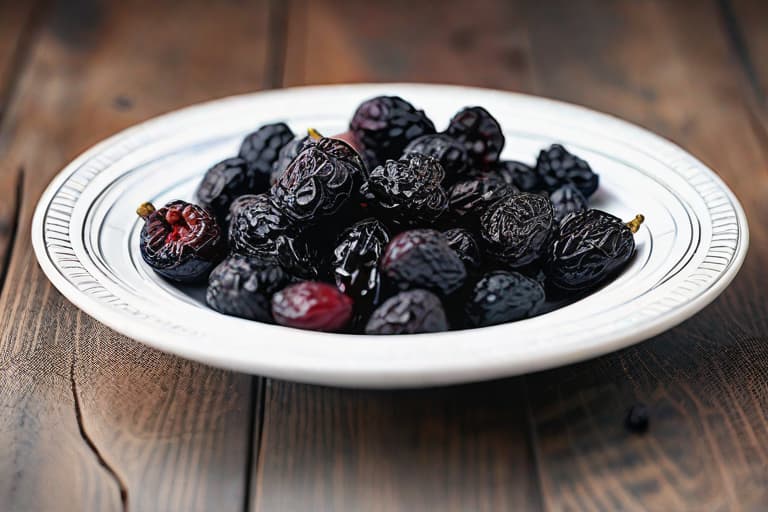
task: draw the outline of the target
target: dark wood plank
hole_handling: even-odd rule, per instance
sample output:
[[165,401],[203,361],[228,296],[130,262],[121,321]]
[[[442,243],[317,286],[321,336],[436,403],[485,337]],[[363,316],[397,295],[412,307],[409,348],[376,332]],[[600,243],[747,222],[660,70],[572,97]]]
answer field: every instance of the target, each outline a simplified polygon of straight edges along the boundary
[[3,510],[215,510],[241,511],[246,499],[251,427],[252,377],[214,369],[154,351],[114,333],[77,310],[53,289],[34,262],[29,233],[33,207],[44,186],[67,161],[101,138],[147,117],[201,100],[257,89],[269,82],[266,73],[268,7],[266,2],[238,3],[185,2],[183,9],[174,1],[115,2],[111,4],[83,1],[54,4],[18,89],[18,96],[9,112],[0,172],[8,175],[20,167],[26,169],[19,230],[0,307],[0,503]]
[[760,0],[721,0],[721,6],[724,13],[724,21],[731,35],[735,57],[739,60],[745,75],[758,98],[758,102],[763,109],[768,109],[768,4]]
[[[538,510],[539,506],[536,473],[528,448],[526,411],[521,379],[514,379],[463,387],[399,392],[341,390],[268,380],[257,471],[254,476],[253,509],[262,511],[283,510]],[[440,23],[434,23],[434,7],[428,3],[399,1],[382,4],[349,1],[314,0],[292,2],[288,18],[285,84],[386,80],[439,81],[528,90],[531,86],[522,21],[505,2],[480,0],[468,17],[466,3],[457,1],[442,2]]]
[[[561,1],[523,5],[530,32],[537,92],[614,113],[666,135],[715,168],[739,196],[752,223],[750,252],[743,270],[725,294],[703,312],[670,332],[632,348],[592,361],[527,377],[545,507],[555,510],[762,510],[768,498],[768,450],[766,371],[768,360],[768,324],[765,267],[768,262],[768,235],[758,226],[768,218],[764,197],[768,182],[766,153],[751,116],[752,89],[736,57],[716,2]],[[629,435],[621,426],[627,408],[639,400],[649,405],[652,414],[650,431],[644,436]]]

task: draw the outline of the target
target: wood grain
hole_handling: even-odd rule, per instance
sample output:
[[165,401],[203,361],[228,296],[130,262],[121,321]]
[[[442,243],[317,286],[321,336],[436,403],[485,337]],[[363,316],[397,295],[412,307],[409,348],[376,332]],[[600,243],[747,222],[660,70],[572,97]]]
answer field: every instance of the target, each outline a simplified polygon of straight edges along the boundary
[[100,139],[147,117],[201,100],[257,89],[269,82],[266,72],[268,6],[265,1],[246,4],[191,2],[154,1],[101,3],[82,0],[53,3],[25,69],[2,136],[7,140],[1,156],[3,175],[26,169],[18,235],[0,307],[0,494],[3,510],[242,510],[246,497],[252,421],[252,377],[209,368],[154,351],[114,333],[77,310],[53,289],[34,261],[29,238],[30,221],[35,202],[48,181],[70,159]]

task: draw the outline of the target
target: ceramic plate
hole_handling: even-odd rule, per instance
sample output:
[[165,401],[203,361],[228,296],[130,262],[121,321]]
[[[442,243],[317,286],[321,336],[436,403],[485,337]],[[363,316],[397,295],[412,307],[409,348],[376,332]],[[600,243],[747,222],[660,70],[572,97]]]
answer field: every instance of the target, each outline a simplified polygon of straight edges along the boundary
[[[149,121],[117,134],[92,148],[62,170],[42,196],[35,212],[32,236],[37,259],[49,279],[73,303],[99,321],[124,334],[156,348],[213,365],[290,380],[346,386],[407,387],[463,382],[530,372],[604,354],[658,334],[695,314],[722,292],[740,268],[748,246],[747,220],[736,198],[714,172],[680,148],[656,135],[613,117],[576,106],[529,96],[476,88],[406,84],[381,84],[295,88],[234,97],[191,107]],[[465,105],[483,105],[500,120],[506,132],[505,158],[534,162],[539,148],[558,141],[587,160],[600,175],[601,185],[591,204],[628,220],[642,212],[647,220],[637,235],[637,254],[617,280],[581,301],[542,316],[503,325],[465,331],[403,336],[368,336],[331,334],[303,331],[225,316],[204,307],[201,290],[178,288],[155,275],[140,258],[138,246],[141,223],[134,210],[145,200],[160,204],[172,199],[192,200],[197,183],[212,164],[235,153],[243,136],[265,122],[285,121],[299,134],[311,126],[328,135],[342,131],[361,100],[381,94],[399,94],[426,111],[441,130],[454,112]]]

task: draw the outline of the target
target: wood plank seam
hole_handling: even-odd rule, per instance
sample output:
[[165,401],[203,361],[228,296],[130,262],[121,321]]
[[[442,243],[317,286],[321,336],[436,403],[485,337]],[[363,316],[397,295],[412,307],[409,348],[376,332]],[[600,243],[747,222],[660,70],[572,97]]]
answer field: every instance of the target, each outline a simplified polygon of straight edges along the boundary
[[521,378],[523,395],[524,397],[526,422],[526,439],[532,467],[532,472],[531,479],[535,489],[535,498],[538,500],[537,505],[537,509],[542,511],[546,510],[545,503],[545,496],[543,490],[544,481],[542,477],[542,473],[541,456],[533,411],[531,404],[528,386],[528,376],[524,374]]
[[264,422],[265,378],[257,376],[252,376],[251,381],[250,416],[248,455],[246,462],[244,503],[243,508],[244,512],[249,512],[251,509],[251,502],[254,497],[251,483],[254,477],[253,473],[257,468],[257,464],[259,456]]
[[24,176],[24,167],[19,166],[15,175],[15,181],[13,202],[13,212],[9,229],[10,231],[7,244],[7,249],[4,254],[0,254],[2,258],[0,265],[0,297],[5,291],[5,283],[18,230],[23,196]]
[[765,92],[762,88],[754,62],[751,56],[749,48],[745,41],[744,34],[740,23],[735,14],[731,0],[719,0],[718,4],[722,20],[725,26],[725,32],[728,40],[731,46],[741,69],[746,76],[748,82],[758,102],[761,106],[765,106],[766,100],[766,96]]

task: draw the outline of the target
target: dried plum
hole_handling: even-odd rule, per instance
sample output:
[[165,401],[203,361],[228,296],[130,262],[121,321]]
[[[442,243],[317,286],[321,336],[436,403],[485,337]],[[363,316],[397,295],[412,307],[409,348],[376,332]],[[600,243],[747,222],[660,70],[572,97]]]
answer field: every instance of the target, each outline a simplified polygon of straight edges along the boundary
[[472,235],[468,230],[461,228],[454,228],[442,232],[442,235],[449,245],[464,263],[467,270],[477,271],[481,266],[481,256],[479,247],[476,241]]
[[562,145],[554,144],[547,149],[540,151],[537,162],[537,170],[546,189],[553,191],[565,184],[572,183],[577,187],[584,197],[588,199],[598,189],[599,178],[586,161],[570,153]]
[[390,240],[389,234],[385,226],[376,219],[370,218],[358,222],[343,232],[334,251],[331,265],[337,287],[344,293],[353,297],[356,307],[359,311],[378,304],[381,298],[381,278],[378,266],[381,256]]
[[394,223],[409,226],[430,225],[446,212],[448,207],[447,197],[440,184],[444,176],[444,170],[436,159],[419,154],[410,154],[399,160],[389,160],[384,164],[372,170],[368,180],[361,188],[361,192],[373,208],[378,210],[382,217]]
[[517,192],[515,186],[507,183],[497,175],[487,174],[478,177],[456,183],[448,191],[449,210],[454,221],[464,224],[473,224],[492,203],[506,196]]
[[448,324],[446,315],[439,298],[428,291],[418,289],[401,292],[387,300],[373,312],[365,328],[366,334],[408,334],[438,332],[448,330]]
[[477,169],[485,169],[497,162],[505,143],[505,138],[498,122],[488,111],[481,107],[475,106],[465,108],[453,116],[445,133],[463,144],[470,159]]
[[171,280],[186,283],[198,282],[205,279],[210,271],[226,255],[226,240],[219,225],[208,209],[178,200],[169,203],[156,211],[151,203],[142,204],[137,210],[137,214],[143,218],[145,223],[141,230],[140,241],[140,251],[143,259],[157,273]]
[[587,209],[588,206],[587,201],[578,189],[572,183],[568,183],[553,191],[549,196],[554,208],[556,220],[559,222],[569,214]]
[[418,110],[408,102],[397,96],[379,96],[363,102],[355,112],[350,123],[350,130],[357,143],[355,146],[361,149],[367,168],[372,169],[390,159],[398,159],[409,142],[423,135],[435,133],[435,126],[422,110]]
[[410,142],[404,151],[403,155],[418,153],[432,157],[439,161],[445,172],[445,176],[446,181],[453,181],[458,178],[469,169],[469,159],[463,145],[451,137],[445,134],[430,134],[419,137]]
[[461,259],[448,244],[444,237],[437,231],[425,229],[404,231],[391,240],[385,251],[380,263],[382,273],[394,286],[401,290],[419,288],[424,288],[446,296],[456,291],[463,285],[466,278],[466,269]]
[[292,282],[293,278],[282,269],[277,263],[237,254],[232,254],[218,265],[210,274],[208,287],[206,293],[206,303],[215,310],[226,314],[273,324],[271,310],[271,299],[273,294]]
[[278,156],[273,165],[270,177],[270,185],[274,185],[282,175],[285,170],[296,157],[302,151],[314,141],[308,136],[292,140],[280,149]]
[[642,216],[638,216],[627,225],[617,217],[599,210],[591,209],[571,214],[566,217],[560,225],[559,233],[552,245],[546,267],[548,282],[561,289],[568,291],[578,291],[590,289],[600,284],[620,270],[626,265],[634,253],[635,247],[634,234],[644,220]]
[[535,315],[545,300],[545,292],[540,283],[517,272],[496,271],[485,275],[476,283],[467,302],[466,309],[467,319],[471,325],[479,327],[494,325],[514,321]]
[[513,185],[521,191],[526,192],[538,192],[544,188],[541,177],[536,169],[526,164],[516,161],[501,161],[493,167],[492,172],[502,178],[505,182]]
[[350,146],[341,140],[328,138],[322,138],[307,147],[295,158],[272,188],[272,197],[275,203],[289,216],[295,221],[311,224],[319,222],[322,218],[336,214],[352,199],[356,199],[358,190],[365,177],[364,167],[357,152]]
[[255,186],[251,193],[263,193],[269,190],[272,168],[279,155],[280,150],[294,138],[294,134],[285,123],[279,122],[265,125],[245,137],[239,149],[239,156],[248,162]]
[[332,285],[320,282],[305,281],[291,285],[276,293],[272,299],[272,313],[275,321],[281,325],[303,329],[326,331],[338,331],[344,328],[352,317],[353,305],[353,300]]
[[545,252],[556,225],[552,204],[548,199],[540,195],[528,193],[520,193],[507,196],[490,206],[482,216],[480,226],[480,233],[486,250],[491,257],[496,259],[498,263],[509,268],[520,268],[540,260]]
[[225,220],[230,205],[234,199],[242,195],[254,193],[257,187],[246,161],[238,157],[226,159],[216,164],[207,171],[197,189],[196,196],[200,205],[210,209],[220,222]]

